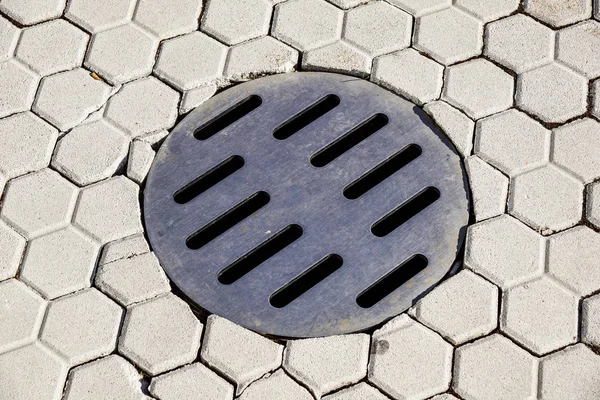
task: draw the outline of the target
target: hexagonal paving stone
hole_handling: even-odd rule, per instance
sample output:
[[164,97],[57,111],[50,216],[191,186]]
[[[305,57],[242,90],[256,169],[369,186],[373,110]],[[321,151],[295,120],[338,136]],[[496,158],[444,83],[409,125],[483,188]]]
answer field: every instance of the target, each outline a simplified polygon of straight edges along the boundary
[[242,400],[262,400],[266,399],[273,400],[286,400],[290,399],[301,400],[312,400],[313,398],[308,391],[290,378],[281,368],[274,373],[255,382],[237,399]]
[[[46,303],[39,295],[29,288],[23,283],[15,279],[10,279],[0,283],[0,322],[0,354],[25,345],[36,340],[44,315],[46,307]],[[3,371],[2,375],[7,371]]]
[[520,172],[538,167],[548,162],[550,149],[550,131],[524,113],[513,108],[504,112],[496,114],[478,121],[476,127],[474,152],[480,157],[509,175],[514,176]]
[[282,360],[283,346],[269,340],[255,333],[216,315],[212,315],[208,318],[202,346],[201,355],[203,361],[235,382],[237,386],[235,391],[238,395],[251,383],[267,373],[276,369],[281,365]]
[[21,260],[26,241],[23,237],[18,234],[9,226],[0,219],[0,281],[10,278],[15,276]]
[[537,392],[538,360],[506,338],[498,334],[495,334],[458,348],[456,352],[453,387],[455,391],[465,399],[504,399],[508,400],[535,399]]
[[132,306],[128,309],[119,341],[118,348],[119,353],[131,360],[147,373],[153,376],[187,363],[192,362],[197,356],[202,330],[202,325],[193,314],[188,305],[179,298],[171,294],[167,294]]
[[480,221],[503,214],[505,212],[509,181],[507,177],[484,161],[476,156],[472,156],[465,159],[465,166],[467,171],[470,184],[471,194],[471,199],[476,221]]
[[81,66],[89,38],[87,34],[66,21],[58,19],[41,24],[23,30],[15,56],[36,72],[43,76]]
[[302,59],[302,67],[306,70],[314,70],[332,72],[344,73],[365,78],[370,73],[371,67],[371,60],[369,56],[353,46],[343,41],[336,42],[314,50],[310,50],[304,53]]
[[146,178],[156,154],[151,145],[141,140],[135,140],[131,143],[127,166],[126,173],[128,177],[136,183],[141,184]]
[[160,0],[139,0],[133,20],[161,39],[169,38],[196,30],[198,27],[198,21],[202,8],[202,0],[174,0],[167,2]]
[[65,11],[65,17],[89,32],[94,33],[121,25],[131,19],[136,4],[136,0],[103,0],[102,7],[98,8],[96,0],[70,0]]
[[471,13],[486,23],[506,16],[517,10],[520,2],[519,0],[500,0],[492,1],[470,0],[457,0],[455,4],[459,7],[462,8]]
[[582,302],[582,310],[581,323],[582,327],[581,334],[581,340],[584,342],[597,347],[600,347],[600,293],[594,296],[586,299]]
[[600,122],[590,118],[585,118],[570,123],[554,130],[553,135],[553,142],[551,158],[554,163],[563,167],[574,174],[587,183],[600,178]]
[[475,123],[461,111],[443,101],[436,101],[426,104],[423,108],[435,121],[443,130],[453,143],[461,156],[466,157],[470,155],[473,145],[473,138]]
[[333,394],[323,397],[323,400],[389,400],[389,398],[373,387],[362,381],[361,383],[339,391]]
[[154,396],[163,400],[178,400],[183,398],[192,399],[229,400],[233,399],[234,390],[233,386],[214,372],[200,363],[194,363],[171,372],[153,378],[149,388],[150,393]]
[[32,238],[67,225],[72,214],[77,194],[77,188],[53,170],[44,169],[28,175],[17,178],[9,182],[7,186],[1,215],[23,234],[27,238]]
[[31,112],[24,112],[0,120],[0,172],[8,179],[34,171],[48,166],[56,141],[58,134],[57,130]]
[[188,90],[215,81],[222,76],[227,53],[227,47],[201,32],[195,32],[166,41],[161,46],[159,54],[154,71],[156,75],[162,78],[181,90]]
[[595,226],[600,229],[600,182],[595,182],[587,187],[586,197],[587,203],[585,212],[587,220]]
[[208,0],[202,17],[201,26],[202,30],[229,45],[233,45],[268,34],[273,5],[269,0]]
[[585,113],[587,109],[588,84],[585,78],[559,63],[552,63],[536,69],[528,71],[520,75],[517,80],[516,103],[518,107],[549,123],[562,123],[569,119]]
[[39,339],[65,358],[70,365],[77,365],[111,353],[115,348],[122,315],[122,311],[120,307],[94,288],[89,288],[69,296],[63,297],[50,303]]
[[140,216],[139,187],[130,180],[122,176],[117,176],[82,189],[73,220],[75,224],[82,228],[104,243],[124,237],[142,231]]
[[452,64],[476,56],[481,53],[483,42],[483,24],[474,17],[455,7],[451,7],[441,11],[421,17],[415,22],[415,34],[413,42],[414,48],[428,54],[437,61],[445,65]]
[[591,105],[592,109],[591,111],[593,115],[600,119],[600,79],[598,79],[592,83],[591,93],[592,97],[592,103]]
[[3,89],[0,93],[0,118],[19,112],[29,110],[34,99],[39,81],[39,76],[22,64],[14,59],[0,63],[0,85]]
[[528,0],[524,2],[524,10],[534,17],[554,27],[559,27],[571,24],[591,17],[592,9],[591,1],[587,0]]
[[21,30],[15,26],[7,19],[1,16],[0,17],[0,32],[2,32],[2,36],[0,38],[0,62],[7,60],[12,57],[20,36]]
[[2,390],[2,394],[5,399],[25,400],[29,399],[44,400],[60,400],[68,369],[65,363],[41,344],[37,342],[28,346],[0,355],[0,376],[0,386]]
[[368,380],[393,398],[427,398],[448,389],[451,377],[452,346],[431,330],[416,322],[406,315],[400,315],[373,333],[372,340],[373,344],[368,373]]
[[557,35],[557,59],[583,75],[591,79],[600,76],[600,57],[595,49],[600,48],[600,22],[591,20],[580,23],[577,25],[562,29]]
[[452,5],[452,0],[390,0],[390,3],[411,14],[415,17],[419,17],[428,14],[436,12],[449,7]]
[[85,119],[88,115],[102,106],[105,102],[110,92],[110,86],[103,82],[95,79],[83,67],[74,69],[43,78],[35,101],[32,107],[33,111],[63,131],[73,128]]
[[123,259],[132,257],[150,252],[149,245],[145,238],[143,233],[139,233],[107,243],[103,248],[102,254],[98,263],[99,266]]
[[314,49],[332,43],[341,36],[343,19],[344,15],[342,11],[322,0],[290,0],[275,6],[273,21],[271,31],[271,35],[281,40],[302,51]]
[[106,118],[120,127],[128,134],[134,137],[144,133],[165,129],[173,126],[178,115],[177,110],[179,99],[178,93],[154,77],[148,77],[124,85],[120,91],[109,100],[105,113]]
[[576,342],[578,333],[578,297],[573,293],[557,283],[547,275],[538,279],[521,284],[504,292],[503,297],[500,321],[501,330],[537,355],[542,355],[565,346]]
[[0,11],[5,13],[14,20],[23,25],[32,25],[51,19],[60,17],[65,6],[66,0],[37,0],[32,3],[21,0],[3,0],[0,6]]
[[539,23],[530,17],[522,14],[517,14],[490,24],[486,26],[484,54],[490,58],[518,73],[539,67],[552,61],[554,54],[554,32],[549,28]]
[[448,67],[445,72],[445,83],[442,98],[451,104],[465,111],[468,116],[477,119],[502,111],[511,107],[513,103],[514,80],[509,74],[485,59],[476,59],[464,63]]
[[97,33],[93,36],[84,65],[94,71],[113,84],[124,83],[151,73],[158,46],[158,39],[136,25],[131,23]]
[[465,266],[486,277],[504,289],[518,284],[536,276],[540,276],[544,270],[544,239],[525,225],[507,214],[478,223],[469,227],[467,234],[465,256]]
[[546,234],[569,228],[580,221],[582,214],[583,192],[584,188],[583,183],[556,166],[550,164],[528,172],[513,178],[510,183],[508,209],[510,213],[540,232]]
[[412,29],[412,19],[410,15],[384,2],[373,2],[353,9],[347,12],[342,37],[346,40],[372,56],[376,56],[405,48],[410,46]]
[[545,400],[561,400],[565,399],[576,400],[596,399],[600,397],[600,356],[593,352],[583,344],[578,344],[548,356],[542,360],[540,371],[540,396]]
[[55,298],[90,286],[93,272],[100,246],[89,237],[73,227],[69,227],[32,240],[25,254],[20,274],[20,278],[48,298]]

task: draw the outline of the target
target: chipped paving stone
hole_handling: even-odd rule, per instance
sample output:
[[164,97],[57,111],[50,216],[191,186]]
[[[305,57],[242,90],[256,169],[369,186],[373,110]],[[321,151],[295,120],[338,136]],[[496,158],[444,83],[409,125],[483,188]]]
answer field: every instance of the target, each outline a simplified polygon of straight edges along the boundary
[[465,165],[469,179],[471,191],[471,199],[476,221],[480,221],[503,214],[505,210],[508,191],[509,179],[499,171],[495,169],[477,156],[472,156],[465,159]]
[[194,363],[168,373],[153,378],[149,388],[151,394],[162,400],[178,400],[183,398],[192,399],[231,400],[233,397],[234,389],[232,385],[214,372],[200,363]]
[[316,49],[305,52],[302,58],[302,66],[304,70],[326,71],[344,73],[364,78],[366,78],[371,70],[371,59],[364,53],[353,46],[343,41],[338,41],[329,45]]
[[299,400],[313,400],[313,398],[307,390],[285,374],[281,368],[274,373],[255,382],[248,388],[242,394],[238,399],[241,400],[262,400],[266,399],[273,400],[286,400],[290,399]]
[[140,140],[136,140],[131,143],[128,161],[127,162],[127,176],[136,183],[140,184],[145,180],[150,168],[156,154],[149,143]]
[[471,153],[473,145],[473,138],[475,122],[459,110],[443,101],[435,101],[425,105],[423,108],[443,130],[456,147],[459,154],[463,157],[468,157]]

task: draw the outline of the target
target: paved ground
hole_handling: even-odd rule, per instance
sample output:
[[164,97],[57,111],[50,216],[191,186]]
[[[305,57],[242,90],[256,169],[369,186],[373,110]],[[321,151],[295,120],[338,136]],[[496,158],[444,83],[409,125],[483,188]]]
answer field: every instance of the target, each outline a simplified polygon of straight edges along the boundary
[[[600,78],[600,1],[584,0],[431,0],[396,0],[364,2],[360,0],[207,0],[68,0],[0,0],[0,309],[0,399],[174,399],[328,399],[332,400],[437,399],[600,399]],[[178,118],[214,94],[217,88],[265,74],[300,70],[338,71],[360,76],[385,86],[425,108],[453,140],[465,160],[472,184],[476,221],[468,231],[464,268],[404,314],[372,333],[283,342],[272,341],[215,316],[200,321],[185,302],[171,292],[169,281],[144,238],[140,214],[140,189],[158,147]]]

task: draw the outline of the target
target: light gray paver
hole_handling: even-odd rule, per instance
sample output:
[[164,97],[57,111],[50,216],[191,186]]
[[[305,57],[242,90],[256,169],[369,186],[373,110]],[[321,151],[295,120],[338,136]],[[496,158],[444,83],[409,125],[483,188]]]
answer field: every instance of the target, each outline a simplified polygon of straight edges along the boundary
[[592,98],[591,111],[594,116],[599,119],[600,119],[600,79],[597,79],[597,80],[593,82],[591,92]]
[[125,238],[119,239],[109,243],[104,246],[98,265],[101,265],[113,262],[119,260],[150,252],[149,246],[142,232]]
[[498,333],[465,345],[457,349],[456,354],[453,387],[457,393],[466,400],[485,399],[496,399],[515,400],[528,399],[532,400],[537,398],[538,360]]
[[455,7],[450,7],[432,14],[428,14],[417,19],[415,23],[415,34],[413,40],[413,48],[426,53],[442,64],[448,65],[474,57],[480,54],[483,46],[483,24],[474,17]]
[[533,281],[527,282],[506,291],[503,295],[500,323],[502,331],[539,356],[576,342],[578,333],[578,297],[546,275]]
[[562,29],[557,35],[557,59],[588,78],[592,79],[600,76],[600,59],[597,50],[600,46],[600,22],[591,20],[580,23],[577,25]]
[[25,247],[26,241],[22,236],[18,234],[9,226],[0,219],[0,281],[13,277],[16,275],[23,253]]
[[389,400],[389,398],[373,387],[362,381],[361,383],[339,391],[333,394],[323,397],[323,400]]
[[495,169],[477,156],[472,156],[465,159],[465,165],[469,179],[472,198],[471,199],[476,221],[480,221],[503,214],[505,211],[508,192],[508,186],[509,182],[508,178],[499,171]]
[[66,228],[32,240],[25,254],[19,278],[48,298],[52,299],[90,286],[93,272],[99,249],[99,245],[74,227],[70,226]]
[[[136,138],[136,139],[147,143],[151,145],[154,150],[158,150],[158,149],[165,139],[170,133],[166,130],[158,130],[160,131],[151,132],[140,136]],[[216,92],[216,87],[215,90]]]
[[591,223],[598,228],[600,228],[600,181],[595,183],[591,184],[587,187],[586,198],[587,201],[585,213],[586,219]]
[[2,87],[2,91],[0,91],[0,118],[16,113],[29,110],[33,101],[38,85],[40,77],[21,63],[13,59],[0,63],[0,87]]
[[548,356],[542,360],[540,372],[541,376],[540,395],[544,400],[560,400],[564,399],[577,400],[597,399],[600,395],[600,357],[583,344],[578,344]]
[[131,143],[128,161],[127,164],[127,176],[135,182],[140,184],[145,180],[150,168],[156,154],[149,143],[140,140],[136,140]]
[[102,7],[98,7],[96,0],[70,0],[67,5],[65,12],[65,17],[89,32],[94,33],[121,25],[131,19],[137,2],[134,0],[103,0]]
[[171,0],[167,2],[160,0],[139,0],[133,20],[160,39],[163,39],[187,33],[198,29],[198,22],[202,8],[202,0]]
[[419,17],[428,14],[436,12],[449,7],[452,5],[452,0],[390,0],[390,3],[411,14],[415,17]]
[[596,179],[600,178],[600,123],[594,119],[588,118],[584,118],[559,127],[553,131],[553,142],[551,158],[554,163],[561,166],[574,174],[585,182],[588,183]]
[[8,20],[0,15],[0,62],[7,60],[12,57],[13,54],[20,36],[21,30],[15,26]]
[[323,47],[305,52],[302,58],[302,67],[306,70],[314,70],[332,72],[344,73],[361,77],[365,77],[370,73],[371,67],[371,60],[368,55],[348,43],[341,40]]
[[475,123],[462,112],[447,103],[443,101],[437,101],[426,104],[423,109],[432,116],[436,123],[440,126],[456,147],[459,154],[463,157],[468,157],[471,153],[473,145],[473,138]]
[[341,36],[343,19],[344,15],[342,11],[322,0],[292,0],[281,3],[275,6],[271,34],[278,39],[302,51],[314,49],[332,43]]
[[179,113],[184,114],[188,112],[197,107],[213,96],[216,92],[218,87],[214,84],[210,84],[198,87],[187,91],[183,94],[182,99],[180,104]]
[[195,317],[186,303],[179,298],[171,294],[167,294],[129,307],[124,322],[118,346],[118,351],[137,365],[146,372],[153,376],[193,361],[196,357],[199,349],[202,330],[202,325]]
[[584,187],[583,183],[556,166],[550,164],[512,178],[510,183],[508,209],[510,213],[540,232],[546,234],[569,228],[579,222],[581,218]]
[[273,400],[286,400],[290,399],[301,400],[313,400],[313,398],[307,390],[298,384],[281,369],[274,373],[255,382],[237,399],[242,400],[262,400],[266,399]]
[[454,3],[459,7],[467,11],[483,21],[488,22],[495,20],[508,15],[517,10],[520,2],[519,0],[498,0],[492,1],[470,0],[458,0]]
[[[46,303],[39,295],[29,288],[23,283],[15,279],[10,279],[0,283],[0,322],[0,354],[4,353],[32,342],[36,340],[44,315],[46,307]],[[4,375],[7,371],[0,369]]]
[[208,317],[201,353],[202,359],[210,366],[228,377],[236,383],[236,394],[240,394],[249,384],[267,373],[276,369],[281,365],[282,360],[283,346],[282,346],[214,314]]
[[559,27],[571,24],[591,17],[592,9],[591,1],[587,0],[524,0],[524,7],[525,11],[534,17],[543,21],[554,27]]
[[70,365],[77,365],[111,353],[115,348],[122,315],[122,309],[93,287],[53,301],[49,305],[43,328],[40,334],[40,340],[65,358]]
[[215,37],[221,41],[229,45],[233,45],[268,34],[273,5],[269,0],[208,0],[206,4],[206,8],[201,21],[201,30]]
[[393,398],[404,398],[409,399],[426,398],[447,390],[449,386],[451,377],[452,346],[435,333],[404,314],[397,317],[378,330],[374,332],[372,339],[373,344],[368,373],[368,380]]
[[[329,2],[344,10],[356,7],[357,6],[364,3],[366,3],[370,0],[326,0]],[[279,3],[283,0],[273,0],[274,4],[275,2]]]
[[593,296],[582,301],[582,310],[581,323],[582,327],[581,334],[581,340],[584,342],[597,347],[600,347],[600,294]]
[[32,2],[20,0],[3,0],[0,5],[0,10],[19,23],[23,25],[30,25],[45,21],[50,19],[57,18],[61,15],[65,6],[66,0],[37,0]]
[[470,226],[467,233],[465,257],[465,266],[484,276],[504,289],[516,285],[536,276],[540,276],[544,269],[544,239],[518,220],[506,214]]
[[150,393],[157,398],[162,400],[199,399],[222,400],[232,400],[234,391],[233,386],[214,372],[200,363],[194,363],[171,372],[153,378],[149,388]]
[[441,92],[443,81],[443,73],[444,67],[436,62],[422,55],[414,49],[411,48],[390,54],[378,57],[374,60],[371,80],[376,83],[392,90],[420,105],[439,98]]
[[513,104],[514,79],[509,74],[485,59],[475,59],[464,63],[448,67],[445,72],[445,80],[442,98],[452,105],[465,111],[466,114],[475,119],[481,118],[510,108]]
[[440,394],[442,395],[438,395],[431,398],[430,400],[460,400],[460,399],[451,394]]

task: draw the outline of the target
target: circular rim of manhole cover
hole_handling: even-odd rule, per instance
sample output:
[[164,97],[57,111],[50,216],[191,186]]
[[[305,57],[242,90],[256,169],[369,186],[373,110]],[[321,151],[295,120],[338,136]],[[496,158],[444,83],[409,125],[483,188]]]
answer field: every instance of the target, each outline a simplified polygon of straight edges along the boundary
[[312,337],[363,331],[403,312],[449,273],[462,246],[469,217],[470,197],[464,166],[453,145],[420,108],[370,81],[339,74],[315,72],[299,72],[256,79],[225,90],[192,111],[174,129],[159,150],[150,171],[144,193],[145,222],[150,243],[170,279],[194,304],[258,332],[283,337]]

